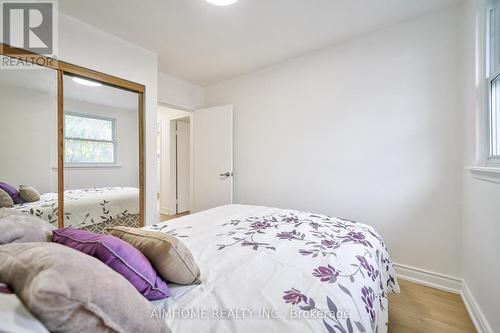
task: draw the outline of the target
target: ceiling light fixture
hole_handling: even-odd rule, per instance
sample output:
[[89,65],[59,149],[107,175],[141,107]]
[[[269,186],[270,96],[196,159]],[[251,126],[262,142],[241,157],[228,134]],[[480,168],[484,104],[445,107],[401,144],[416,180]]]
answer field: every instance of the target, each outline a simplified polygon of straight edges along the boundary
[[103,85],[101,83],[77,77],[73,77],[72,80],[76,83],[82,85],[93,87],[98,87]]
[[239,0],[204,0],[214,5],[221,6],[227,6],[235,3]]

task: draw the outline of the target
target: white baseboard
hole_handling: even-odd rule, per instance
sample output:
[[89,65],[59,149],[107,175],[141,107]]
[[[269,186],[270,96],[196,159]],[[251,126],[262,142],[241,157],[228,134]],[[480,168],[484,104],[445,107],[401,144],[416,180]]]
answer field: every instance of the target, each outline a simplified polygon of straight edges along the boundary
[[398,278],[409,281],[424,285],[456,294],[460,294],[462,289],[462,280],[458,278],[447,275],[426,270],[410,266],[394,263],[394,265]]
[[474,297],[464,280],[462,286],[462,290],[461,295],[465,305],[469,313],[478,333],[493,333],[492,329],[488,323],[484,315]]
[[455,277],[422,269],[410,266],[394,263],[394,265],[398,279],[407,280],[412,282],[461,295],[462,299],[474,325],[478,333],[494,333],[470,290],[467,285],[462,279]]

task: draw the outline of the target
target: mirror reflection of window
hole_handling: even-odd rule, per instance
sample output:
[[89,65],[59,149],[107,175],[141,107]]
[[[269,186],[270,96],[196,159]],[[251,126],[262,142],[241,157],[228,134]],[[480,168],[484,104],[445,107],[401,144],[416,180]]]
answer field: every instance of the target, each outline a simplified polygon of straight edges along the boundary
[[65,124],[65,163],[76,165],[79,164],[105,164],[116,163],[116,119],[100,117],[96,115],[77,114],[69,112],[65,112],[64,122]]
[[108,227],[119,225],[138,227],[140,222],[139,201],[139,137],[138,94],[86,79],[64,75],[64,167],[65,202],[64,206],[65,226],[80,228],[95,232],[104,233]]

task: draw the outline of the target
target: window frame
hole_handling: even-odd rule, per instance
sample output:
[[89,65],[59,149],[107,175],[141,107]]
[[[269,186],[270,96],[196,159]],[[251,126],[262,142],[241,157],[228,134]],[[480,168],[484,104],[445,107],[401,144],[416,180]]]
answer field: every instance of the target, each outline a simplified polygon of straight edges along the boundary
[[[500,11],[495,14],[492,13],[496,10],[500,10],[500,6],[497,0],[489,0],[486,7],[485,28],[485,36],[484,53],[485,69],[484,67],[486,90],[485,94],[486,100],[486,134],[485,161],[486,166],[496,167],[500,167],[500,155],[492,155],[492,147],[493,141],[492,134],[493,122],[492,120],[494,111],[494,104],[499,104],[500,104],[500,100],[494,103],[492,91],[495,80],[500,79],[500,64],[497,68],[493,68],[492,59],[493,59],[492,42],[492,25],[494,19],[499,20],[498,24],[500,24]],[[500,53],[500,45],[496,47]],[[500,122],[499,118],[496,122]]]
[[[66,162],[65,158],[64,160],[65,167],[82,167],[105,166],[116,166],[118,162],[117,149],[118,142],[117,139],[117,122],[116,118],[114,118],[97,115],[81,113],[69,111],[64,111],[64,116],[69,115],[82,118],[110,121],[112,125],[112,140],[92,139],[74,137],[70,137],[66,136],[66,128],[64,125],[64,142],[66,145],[66,140],[81,141],[89,142],[112,143],[113,145],[113,162],[79,162],[75,163]],[[66,153],[64,155],[66,158]]]

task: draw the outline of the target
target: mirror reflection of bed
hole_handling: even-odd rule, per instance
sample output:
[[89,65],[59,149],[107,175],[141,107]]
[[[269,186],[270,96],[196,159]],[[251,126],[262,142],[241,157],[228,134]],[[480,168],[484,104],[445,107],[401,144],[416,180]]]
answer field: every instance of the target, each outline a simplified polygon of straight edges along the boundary
[[65,159],[64,182],[65,188],[64,225],[82,228],[95,232],[105,232],[108,227],[119,225],[139,227],[139,192],[138,97],[135,93],[84,79],[64,75],[64,117]]
[[[63,79],[64,89],[64,223],[59,223],[58,182],[57,91],[57,72],[50,69],[41,68],[36,70],[16,69],[2,71],[0,78],[0,152],[1,156],[0,171],[0,206],[10,208],[22,213],[33,215],[49,222],[55,227],[60,226],[82,228],[96,232],[104,232],[106,228],[115,225],[140,227],[139,182],[139,139],[138,94],[133,92],[66,75]],[[13,192],[19,192],[18,200],[9,201]]]

